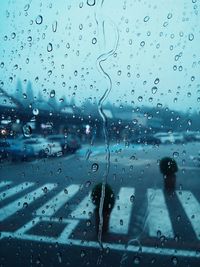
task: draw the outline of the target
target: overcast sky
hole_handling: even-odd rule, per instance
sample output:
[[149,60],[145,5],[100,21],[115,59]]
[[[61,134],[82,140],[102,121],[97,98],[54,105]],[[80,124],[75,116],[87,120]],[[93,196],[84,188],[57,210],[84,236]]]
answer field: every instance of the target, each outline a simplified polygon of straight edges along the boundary
[[[22,79],[25,89],[28,79],[32,82],[35,95],[40,91],[48,97],[51,90],[55,90],[57,99],[64,95],[68,98],[74,97],[78,105],[85,99],[99,100],[110,85],[108,74],[112,82],[112,87],[106,100],[112,103],[127,103],[135,106],[148,104],[154,107],[161,104],[177,110],[199,110],[200,100],[200,0],[194,0],[133,0],[125,1],[117,0],[85,1],[69,0],[49,1],[1,0],[0,5],[0,14],[1,18],[0,33],[0,80],[4,83],[3,88],[8,91],[14,91],[18,79]],[[102,58],[101,69],[98,64]]]

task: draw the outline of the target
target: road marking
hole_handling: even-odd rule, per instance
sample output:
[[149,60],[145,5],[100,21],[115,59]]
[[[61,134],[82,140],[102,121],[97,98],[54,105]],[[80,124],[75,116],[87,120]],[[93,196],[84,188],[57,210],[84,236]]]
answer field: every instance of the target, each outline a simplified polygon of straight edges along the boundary
[[56,186],[53,184],[45,184],[45,185],[40,187],[34,191],[33,191],[11,203],[4,207],[0,209],[0,221],[2,221],[7,218],[14,214],[18,211],[26,207],[37,199],[44,195],[46,190],[43,189],[47,188],[48,191],[53,189]]
[[[13,239],[26,240],[38,242],[42,242],[52,244],[58,244],[67,245],[71,247],[74,246],[89,248],[101,249],[99,243],[100,242],[92,241],[76,240],[72,239],[64,238],[64,236],[58,237],[58,238],[43,236],[24,234],[15,232],[1,232],[1,236],[0,239],[7,238],[9,238],[10,241],[13,237]],[[197,251],[187,250],[166,248],[152,247],[148,247],[142,246],[142,254],[152,254],[162,256],[171,256],[191,258],[195,258],[200,259],[200,253]],[[119,244],[109,243],[105,243],[103,242],[102,244],[104,248],[108,248],[112,250],[128,252],[135,253],[141,253],[140,251],[141,247],[139,246],[133,245]]]
[[[34,217],[34,219],[33,219],[24,225],[19,229],[16,231],[15,232],[16,235],[21,235],[25,234],[40,222],[49,222],[53,223],[55,222],[61,224],[66,224],[65,228],[64,229],[60,235],[59,238],[60,242],[62,240],[64,240],[70,236],[78,224],[79,222],[78,220],[62,219],[64,220],[60,221],[60,218],[41,217]],[[47,239],[50,237],[43,237],[44,239],[48,238]]]
[[157,190],[152,189],[148,189],[147,191],[148,203],[148,211],[149,209],[148,221],[149,235],[152,237],[157,237],[159,233],[160,230],[160,234],[163,235],[168,238],[173,238],[174,236],[172,225],[170,219],[168,210],[165,201],[164,195],[161,189],[155,189]]
[[116,199],[115,205],[110,216],[109,232],[113,233],[122,234],[127,234],[128,232],[129,222],[130,220],[133,203],[132,204],[131,198],[134,198],[135,190],[134,188],[124,187],[123,186],[120,190],[118,197],[120,198]]
[[176,193],[187,215],[192,225],[194,231],[199,241],[200,239],[200,205],[194,195],[189,191],[176,191]]
[[77,193],[79,189],[79,185],[72,184],[64,190],[63,190],[37,210],[36,213],[37,216],[53,216],[65,203]]
[[90,196],[91,192],[90,192],[88,196],[85,197],[77,207],[71,214],[71,217],[77,219],[89,219],[95,208],[95,207],[91,200]]
[[4,200],[20,192],[21,192],[34,185],[34,183],[30,182],[26,182],[22,183],[18,185],[8,189],[0,193],[0,201]]
[[11,182],[9,181],[1,181],[0,184],[0,188],[4,187],[11,184]]

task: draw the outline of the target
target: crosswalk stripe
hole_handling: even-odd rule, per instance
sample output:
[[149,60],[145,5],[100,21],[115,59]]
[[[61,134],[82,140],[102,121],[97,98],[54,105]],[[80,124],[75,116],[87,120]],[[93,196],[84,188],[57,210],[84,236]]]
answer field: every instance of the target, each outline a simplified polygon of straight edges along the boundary
[[173,230],[172,226],[167,207],[165,201],[164,195],[161,189],[155,189],[157,190],[152,189],[148,189],[147,191],[148,203],[148,211],[149,209],[148,221],[149,235],[152,237],[157,237],[160,230],[160,234],[166,236],[164,237],[173,238],[174,236]]
[[36,215],[39,216],[53,216],[65,203],[77,193],[79,189],[79,185],[73,184],[69,186],[64,190],[63,190],[36,211]]
[[176,191],[176,193],[187,215],[192,225],[194,231],[199,241],[200,239],[200,205],[194,195],[189,191]]
[[77,207],[71,214],[71,217],[75,219],[88,219],[90,218],[90,214],[92,214],[94,210],[95,207],[90,198],[90,194],[92,193],[89,193],[89,195],[85,197]]
[[129,223],[131,215],[132,207],[133,204],[131,200],[135,193],[135,189],[133,188],[126,187],[122,187],[120,190],[118,197],[120,198],[116,199],[115,205],[110,216],[109,232],[113,233],[122,234],[127,234],[128,232]]
[[30,187],[34,185],[34,183],[30,182],[25,182],[23,183],[22,183],[18,185],[8,189],[0,193],[0,201],[4,200],[20,192],[25,190]]
[[18,211],[29,205],[37,199],[44,195],[46,190],[43,189],[47,189],[48,191],[53,189],[56,186],[53,184],[44,184],[46,185],[42,186],[28,194],[7,205],[0,209],[0,221],[2,221],[7,218],[14,214]]
[[7,186],[5,185],[10,185],[12,183],[9,181],[1,181],[0,184],[0,188]]

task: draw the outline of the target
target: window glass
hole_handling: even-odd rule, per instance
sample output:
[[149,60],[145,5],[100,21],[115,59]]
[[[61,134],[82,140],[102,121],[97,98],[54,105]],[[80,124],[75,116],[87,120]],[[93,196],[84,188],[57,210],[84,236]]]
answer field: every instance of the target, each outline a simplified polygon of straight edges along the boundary
[[0,29],[0,246],[0,266],[135,266],[199,266],[200,258],[200,192],[199,188],[200,160],[200,75],[200,28],[199,0],[156,1],[130,0],[121,1],[107,0],[70,0],[66,1],[16,0],[7,0],[0,3],[1,24]]

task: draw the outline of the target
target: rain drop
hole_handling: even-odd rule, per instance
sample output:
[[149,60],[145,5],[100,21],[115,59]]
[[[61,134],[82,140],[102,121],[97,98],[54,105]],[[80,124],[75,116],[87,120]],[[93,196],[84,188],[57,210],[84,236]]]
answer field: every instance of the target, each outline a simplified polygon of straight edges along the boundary
[[86,188],[90,187],[91,183],[91,181],[86,181],[85,186]]
[[39,114],[39,110],[36,108],[34,108],[33,111],[33,115],[37,116]]
[[179,153],[178,152],[174,152],[173,155],[174,158],[178,158],[179,157]]
[[160,78],[156,78],[154,82],[154,84],[158,84],[160,80],[158,79]]
[[175,267],[178,263],[178,259],[174,256],[174,258],[173,256],[171,260],[172,262]]
[[189,41],[193,41],[194,37],[194,36],[191,32],[188,36]]
[[92,172],[97,172],[99,168],[99,165],[97,163],[93,163],[91,168]]
[[156,86],[153,86],[151,90],[152,92],[152,94],[156,94],[156,93],[158,89]]
[[30,7],[29,3],[28,5],[27,3],[24,7],[24,11],[28,11],[28,10]]
[[26,124],[27,125],[24,125],[22,129],[24,137],[25,136],[26,137],[30,137],[32,133],[32,129],[31,129],[30,125]]
[[135,258],[134,256],[134,262],[133,260],[134,264],[138,265],[140,263],[140,259],[137,255]]
[[92,44],[96,44],[97,43],[97,39],[94,37],[92,40]]
[[133,203],[135,199],[135,196],[133,195],[131,195],[130,200],[131,203]]
[[43,17],[40,15],[39,14],[35,20],[36,24],[39,24],[37,25],[42,24],[43,20]]
[[52,31],[55,32],[57,31],[57,21],[54,21],[52,24]]
[[143,40],[140,44],[140,46],[144,47],[145,43]]
[[49,43],[47,46],[47,51],[50,52],[54,49],[53,48],[52,43]]
[[44,193],[47,193],[48,191],[48,189],[49,188],[45,187],[42,189]]
[[150,17],[149,16],[145,16],[144,21],[145,22],[149,21]]
[[23,208],[27,208],[28,207],[28,203],[26,202],[23,203]]
[[51,90],[50,94],[50,98],[54,98],[55,96],[55,90]]
[[95,4],[95,0],[87,0],[87,4],[90,6],[94,6]]

